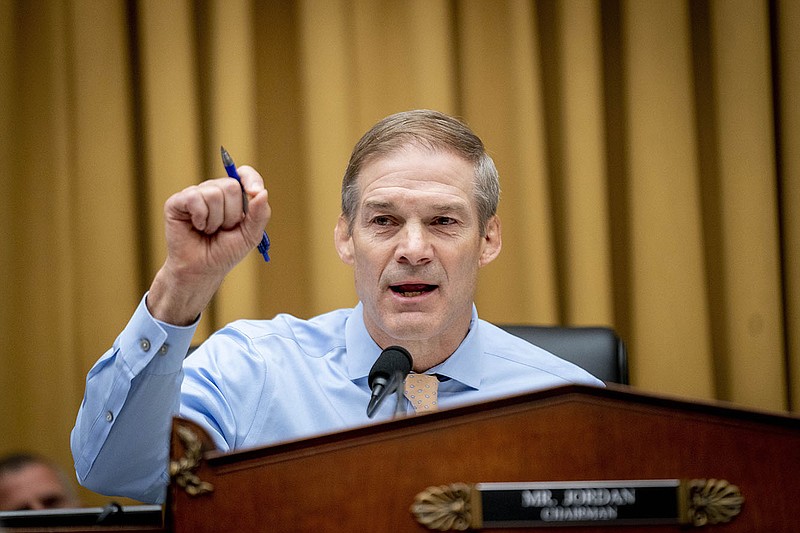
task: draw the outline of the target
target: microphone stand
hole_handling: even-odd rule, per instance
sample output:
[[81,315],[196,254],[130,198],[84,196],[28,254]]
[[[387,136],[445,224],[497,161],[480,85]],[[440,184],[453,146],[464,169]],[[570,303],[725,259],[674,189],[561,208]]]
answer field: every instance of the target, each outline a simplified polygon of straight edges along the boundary
[[393,418],[400,416],[405,414],[405,409],[404,402],[405,398],[404,393],[404,385],[405,376],[400,372],[396,372],[393,380],[399,381],[395,384],[395,388],[394,392],[396,396],[395,412],[394,413]]
[[395,396],[395,406],[393,418],[405,414],[404,402],[405,398],[403,385],[405,377],[404,373],[400,371],[392,372],[390,379],[386,383],[384,389],[386,393],[381,395],[370,407],[368,415],[376,411],[387,397],[394,393]]

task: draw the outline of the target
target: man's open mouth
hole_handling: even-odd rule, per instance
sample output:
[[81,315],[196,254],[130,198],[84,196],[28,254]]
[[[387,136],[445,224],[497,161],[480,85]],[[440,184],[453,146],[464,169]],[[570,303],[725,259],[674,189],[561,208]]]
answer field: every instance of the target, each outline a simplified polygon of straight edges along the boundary
[[389,288],[395,293],[405,297],[415,297],[434,290],[438,287],[437,285],[421,284],[403,284],[399,285],[394,285]]

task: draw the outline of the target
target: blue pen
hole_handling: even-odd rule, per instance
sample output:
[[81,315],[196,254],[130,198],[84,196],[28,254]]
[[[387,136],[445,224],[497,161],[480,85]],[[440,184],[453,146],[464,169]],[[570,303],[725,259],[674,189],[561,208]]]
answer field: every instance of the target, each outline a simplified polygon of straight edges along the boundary
[[[240,179],[234,163],[231,157],[224,147],[221,146],[221,154],[224,167],[228,176],[237,180],[242,188],[243,210],[246,216],[248,212],[248,198]],[[258,245],[258,250],[261,254],[267,263],[270,259],[268,252],[270,247],[270,241],[266,231],[264,231],[260,242]]]

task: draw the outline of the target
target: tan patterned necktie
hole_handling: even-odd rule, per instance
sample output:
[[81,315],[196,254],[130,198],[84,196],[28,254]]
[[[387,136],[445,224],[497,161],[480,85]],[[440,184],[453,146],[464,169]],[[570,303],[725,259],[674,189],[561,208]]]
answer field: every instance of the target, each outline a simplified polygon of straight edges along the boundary
[[439,381],[435,375],[411,373],[405,379],[404,395],[412,404],[416,412],[428,412],[435,411],[438,407],[438,387]]

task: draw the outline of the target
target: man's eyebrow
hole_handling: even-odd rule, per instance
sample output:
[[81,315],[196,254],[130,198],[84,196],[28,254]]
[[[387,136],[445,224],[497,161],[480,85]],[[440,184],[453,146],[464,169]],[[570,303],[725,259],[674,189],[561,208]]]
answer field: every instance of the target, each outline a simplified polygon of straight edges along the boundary
[[470,210],[468,204],[459,202],[457,203],[451,203],[437,204],[433,206],[433,210],[439,212],[466,212]]
[[392,202],[384,201],[372,200],[368,200],[363,203],[363,208],[370,209],[378,210],[391,208],[394,204]]
[[[469,213],[470,209],[470,205],[466,202],[449,202],[445,203],[434,204],[430,208],[431,211],[437,213],[451,213],[462,214]],[[362,211],[373,211],[390,210],[394,208],[396,204],[394,202],[382,200],[366,200],[362,206]]]

